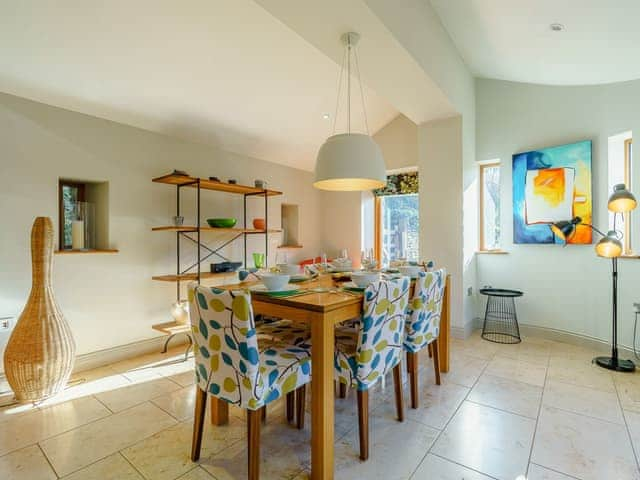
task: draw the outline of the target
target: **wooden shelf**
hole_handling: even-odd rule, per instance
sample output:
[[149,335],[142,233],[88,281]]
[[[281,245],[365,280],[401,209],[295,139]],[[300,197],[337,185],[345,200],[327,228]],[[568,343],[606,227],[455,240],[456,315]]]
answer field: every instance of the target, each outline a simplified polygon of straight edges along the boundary
[[78,254],[115,254],[120,252],[116,249],[85,249],[81,250],[65,249],[57,250],[53,253],[57,255]]
[[[271,196],[282,195],[282,192],[269,189],[265,190],[254,187],[230,183],[213,181],[208,179],[200,178],[200,188],[202,189],[218,191],[237,194],[251,194],[259,197],[264,195]],[[195,188],[196,184],[190,184],[199,180],[195,177],[170,174],[152,179],[153,182],[174,185],[187,185]]]
[[[235,227],[233,228],[221,228],[205,226],[201,226],[199,230],[204,231],[232,232],[252,234],[267,233],[279,233],[283,231],[279,229],[260,230],[258,229],[248,229]],[[152,228],[152,231],[162,231],[185,232],[197,232],[197,226],[159,226]]]
[[190,324],[180,324],[174,321],[172,322],[168,322],[152,325],[152,329],[170,335],[189,332],[192,330]]
[[279,249],[300,249],[304,247],[301,245],[283,245],[276,247]]
[[[152,280],[167,282],[175,282],[182,281],[197,280],[197,273],[188,273],[179,275],[175,274],[153,276]],[[237,276],[237,272],[227,272],[217,273],[205,272],[201,272],[200,277],[201,279],[218,278],[231,278]]]

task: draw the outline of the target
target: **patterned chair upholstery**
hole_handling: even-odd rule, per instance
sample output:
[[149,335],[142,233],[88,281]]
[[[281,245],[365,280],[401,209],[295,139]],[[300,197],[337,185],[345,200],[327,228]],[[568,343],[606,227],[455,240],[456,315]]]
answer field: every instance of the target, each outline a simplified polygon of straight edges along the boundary
[[[368,390],[385,376],[388,371],[393,370],[394,378],[398,419],[403,420],[401,375],[399,365],[403,348],[404,328],[410,281],[406,276],[396,280],[380,280],[369,285],[364,292],[364,313],[356,328],[337,329],[335,360],[335,374],[338,382],[357,389],[360,436],[360,458],[365,461],[368,457]],[[355,331],[357,335],[348,332]]]
[[440,377],[437,339],[439,335],[440,320],[442,309],[446,280],[446,273],[444,269],[431,272],[420,272],[415,285],[414,295],[410,302],[407,314],[406,333],[404,344],[404,348],[407,353],[407,366],[410,376],[412,403],[412,408],[417,408],[418,404],[417,394],[418,388],[418,364],[417,353],[431,344],[434,350],[430,352],[434,360],[436,383],[440,385]]
[[248,410],[248,429],[257,433],[248,435],[249,445],[249,478],[258,478],[259,466],[259,431],[263,407],[284,395],[304,387],[311,379],[311,356],[307,348],[278,341],[259,342],[249,293],[242,291],[231,291],[201,286],[194,282],[188,284],[188,294],[192,332],[194,344],[197,390],[192,451],[192,458],[195,462],[199,457],[207,394],[215,397],[218,402],[226,402]]

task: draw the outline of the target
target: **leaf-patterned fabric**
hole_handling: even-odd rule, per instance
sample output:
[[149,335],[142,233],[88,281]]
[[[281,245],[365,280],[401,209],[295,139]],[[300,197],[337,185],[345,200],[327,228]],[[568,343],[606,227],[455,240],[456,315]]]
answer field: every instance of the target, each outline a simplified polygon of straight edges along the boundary
[[406,335],[404,343],[405,350],[415,353],[437,339],[438,335],[444,294],[446,273],[444,269],[431,272],[420,272],[415,285],[414,295],[409,304],[406,327]]
[[395,280],[382,280],[374,282],[367,287],[364,293],[364,311],[361,322],[356,325],[357,336],[337,328],[335,364],[336,378],[342,383],[356,387],[360,390],[367,390],[373,385],[400,361],[410,281],[406,276]]
[[306,348],[310,348],[310,329],[308,324],[304,323],[294,322],[290,320],[282,319],[276,320],[267,320],[256,326],[259,341],[271,341],[284,342],[288,344],[302,346]]
[[258,340],[249,293],[242,291],[230,291],[201,286],[194,282],[188,284],[188,293],[198,387],[212,395],[243,408],[256,410],[285,394],[309,382],[311,377],[311,360],[308,348],[279,342],[266,342],[259,348]]

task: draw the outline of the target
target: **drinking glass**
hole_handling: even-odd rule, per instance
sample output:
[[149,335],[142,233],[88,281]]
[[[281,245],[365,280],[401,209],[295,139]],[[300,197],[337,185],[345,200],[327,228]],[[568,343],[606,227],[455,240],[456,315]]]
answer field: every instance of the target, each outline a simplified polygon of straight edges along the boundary
[[265,254],[263,253],[253,253],[253,258],[255,267],[259,269],[263,268],[265,263]]

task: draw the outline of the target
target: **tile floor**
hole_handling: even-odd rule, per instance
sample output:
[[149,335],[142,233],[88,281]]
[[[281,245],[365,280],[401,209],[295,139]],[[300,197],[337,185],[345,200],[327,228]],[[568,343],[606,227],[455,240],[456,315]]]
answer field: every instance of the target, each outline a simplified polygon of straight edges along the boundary
[[[367,463],[358,461],[357,416],[353,391],[345,400],[336,399],[336,479],[525,480],[561,480],[574,479],[615,480],[640,479],[637,456],[640,451],[640,374],[615,374],[589,364],[594,352],[576,346],[529,337],[519,345],[497,345],[481,340],[477,334],[465,341],[452,340],[451,370],[437,388],[428,356],[422,355],[420,408],[407,410],[405,423],[396,422],[391,383],[371,394],[371,457]],[[224,480],[246,477],[246,428],[242,411],[232,408],[230,424],[221,428],[206,424],[201,461],[196,465],[189,460],[194,396],[192,361],[183,363],[179,348],[166,355],[151,354],[76,375],[64,393],[36,407],[15,405],[0,406],[0,480],[91,479]],[[269,407],[268,421],[262,432],[262,479],[308,479],[310,418],[302,432],[284,424],[282,402]]]

